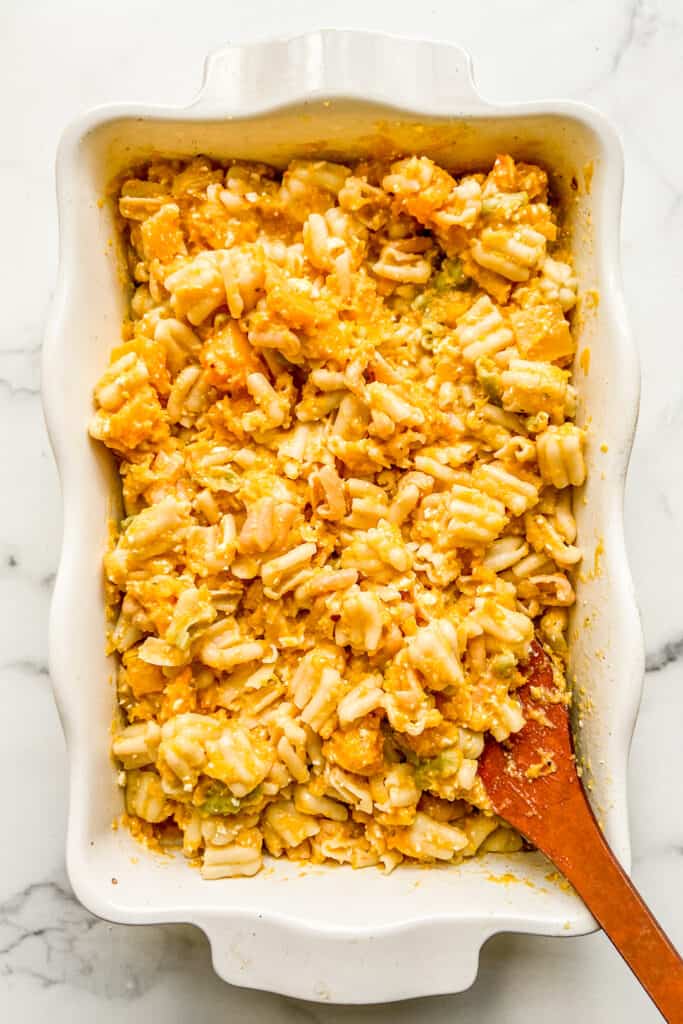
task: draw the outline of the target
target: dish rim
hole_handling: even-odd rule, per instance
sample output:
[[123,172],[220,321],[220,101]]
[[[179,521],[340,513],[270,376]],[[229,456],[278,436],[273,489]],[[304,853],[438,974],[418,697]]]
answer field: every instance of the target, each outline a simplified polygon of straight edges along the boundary
[[[251,118],[315,99],[350,100],[381,104],[410,115],[515,119],[547,116],[571,118],[593,130],[605,146],[607,173],[612,183],[604,210],[603,266],[608,270],[600,285],[620,335],[626,385],[623,401],[624,415],[612,441],[618,447],[611,490],[610,574],[633,663],[628,689],[619,696],[619,719],[609,724],[620,737],[621,763],[612,767],[617,798],[624,809],[619,838],[628,858],[628,817],[626,805],[626,764],[642,689],[644,648],[624,539],[623,501],[626,473],[637,420],[640,381],[637,352],[629,329],[619,270],[619,228],[623,174],[621,145],[615,129],[600,112],[585,104],[567,100],[495,104],[481,98],[475,88],[470,57],[456,45],[378,33],[325,30],[280,39],[219,48],[207,58],[202,87],[189,106],[116,103],[97,106],[77,118],[65,131],[58,149],[57,184],[60,236],[57,286],[46,331],[42,362],[43,408],[62,486],[64,525],[62,548],[50,613],[49,661],[51,677],[69,752],[69,808],[67,858],[70,880],[81,902],[99,916],[126,924],[184,920],[199,925],[210,937],[217,970],[227,979],[256,988],[272,986],[236,975],[221,956],[220,923],[251,915],[228,908],[194,913],[190,907],[181,919],[177,912],[123,911],[107,897],[107,890],[86,877],[76,824],[79,757],[71,694],[65,681],[69,672],[60,632],[76,600],[72,569],[78,538],[73,536],[73,505],[78,501],[80,462],[73,454],[64,419],[64,401],[54,382],[69,313],[69,280],[77,270],[72,206],[68,188],[79,159],[79,146],[90,132],[121,119],[204,122],[236,117]],[[563,933],[527,920],[497,922],[477,916],[424,920],[364,929],[310,925],[270,913],[271,925],[302,945],[326,937],[343,943],[368,937],[399,940],[408,932],[413,939],[427,930],[459,926],[470,938],[471,957],[464,955],[460,969],[452,965],[450,982],[413,986],[403,997],[461,990],[475,979],[479,949],[486,939],[499,931],[528,931],[536,934]],[[398,57],[427,55],[448,78],[440,96],[412,102],[409,94],[394,81],[370,88],[368,83],[377,81],[371,68],[360,71],[354,58],[363,46]],[[267,88],[256,89],[256,71],[279,61],[292,65],[290,77],[284,83],[271,73],[265,76]],[[393,996],[377,986],[376,995],[363,989],[361,1000],[349,991],[347,1001],[379,1001]],[[316,999],[298,984],[288,989],[280,983],[272,990]],[[582,934],[595,928],[588,913],[568,934]],[[310,57],[305,73],[296,67],[296,55]]]

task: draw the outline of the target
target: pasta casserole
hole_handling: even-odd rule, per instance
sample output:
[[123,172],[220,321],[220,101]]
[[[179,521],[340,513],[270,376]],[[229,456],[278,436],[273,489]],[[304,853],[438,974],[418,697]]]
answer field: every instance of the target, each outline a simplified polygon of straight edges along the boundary
[[576,300],[576,280],[542,168],[501,155],[488,171],[453,176],[424,155],[353,165],[296,159],[281,173],[267,166],[205,159],[151,162],[120,183],[116,198],[132,286],[129,320],[95,391],[96,409],[89,432],[116,454],[122,487],[124,517],[113,529],[104,565],[121,721],[112,740],[131,829],[147,841],[181,848],[208,879],[255,874],[265,856],[393,869],[402,861],[453,862],[478,852],[519,850],[523,840],[493,814],[476,768],[487,734],[502,742],[525,724],[516,694],[534,637],[546,647],[562,680],[573,571],[580,559],[570,492],[585,479],[584,432],[574,423],[576,399],[570,372],[575,346],[567,316]]

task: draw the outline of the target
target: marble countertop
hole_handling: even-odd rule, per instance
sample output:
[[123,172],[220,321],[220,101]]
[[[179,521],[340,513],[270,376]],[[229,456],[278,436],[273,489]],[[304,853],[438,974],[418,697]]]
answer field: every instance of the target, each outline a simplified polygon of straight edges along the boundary
[[1,161],[5,258],[2,276],[5,312],[0,329],[0,458],[5,487],[0,497],[0,773],[6,781],[0,854],[0,1019],[12,1024],[37,1021],[48,1014],[51,1023],[181,1021],[353,1022],[521,1024],[550,1009],[554,1024],[656,1021],[660,1019],[602,935],[569,939],[499,936],[485,946],[475,987],[460,995],[372,1008],[313,1005],[228,987],[212,973],[207,942],[198,931],[181,925],[140,929],[113,926],[92,917],[74,900],[65,876],[66,759],[46,663],[48,604],[61,541],[58,481],[42,419],[38,391],[41,336],[56,272],[57,230],[54,196],[54,152],[64,125],[85,108],[113,100],[188,102],[198,87],[204,55],[218,44],[327,26],[379,29],[456,41],[471,51],[481,93],[499,100],[567,96],[595,104],[614,120],[623,136],[627,168],[623,228],[623,261],[627,300],[642,359],[644,397],[626,500],[628,544],[644,621],[648,656],[644,698],[632,750],[630,784],[635,880],[679,947],[683,947],[683,823],[678,776],[683,697],[683,446],[683,349],[677,332],[683,275],[680,248],[683,225],[683,135],[679,127],[683,81],[683,8],[679,0],[517,0],[479,0],[468,5],[357,0],[278,3],[274,0],[202,0],[194,5],[120,0],[115,4],[73,0],[0,3],[0,76],[4,127]]

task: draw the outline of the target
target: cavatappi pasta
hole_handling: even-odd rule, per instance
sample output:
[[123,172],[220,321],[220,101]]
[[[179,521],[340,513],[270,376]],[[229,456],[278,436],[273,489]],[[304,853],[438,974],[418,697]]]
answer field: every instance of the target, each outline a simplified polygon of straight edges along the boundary
[[566,315],[576,301],[576,278],[559,242],[544,170],[500,155],[489,172],[453,177],[425,156],[384,163],[338,164],[294,160],[282,175],[265,165],[153,162],[121,184],[118,206],[134,290],[122,340],[95,391],[96,411],[89,430],[118,457],[125,516],[114,532],[105,565],[122,719],[112,744],[133,829],[200,861],[206,879],[255,874],[264,855],[392,869],[403,860],[448,862],[477,853],[520,849],[521,839],[492,814],[476,766],[487,732],[502,741],[525,724],[515,692],[535,633],[561,666],[566,652],[567,610],[575,600],[570,574],[580,560],[570,490],[584,481],[584,432],[574,424],[575,394],[569,374],[575,345]]

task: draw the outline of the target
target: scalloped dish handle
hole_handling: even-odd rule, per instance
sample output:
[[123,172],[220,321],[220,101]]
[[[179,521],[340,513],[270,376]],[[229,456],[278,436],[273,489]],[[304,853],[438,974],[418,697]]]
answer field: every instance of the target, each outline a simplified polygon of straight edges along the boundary
[[406,109],[420,110],[422,97],[429,96],[429,115],[484,111],[488,105],[476,92],[470,55],[458,46],[365,33],[326,30],[292,38],[242,47],[228,46],[210,55],[206,62],[203,85],[190,110],[206,117],[239,116],[300,101],[331,97],[371,100]]
[[[317,1002],[341,1002],[361,1004],[377,1001],[377,993],[392,1001],[409,998],[414,989],[410,982],[418,968],[424,990],[433,994],[443,991],[463,991],[472,985],[477,976],[480,950],[496,929],[474,923],[463,924],[455,937],[448,921],[436,919],[418,929],[413,942],[406,942],[404,930],[353,935],[344,930],[319,931],[312,944],[310,930],[293,922],[250,920],[223,922],[213,920],[197,921],[209,940],[213,966],[217,974],[228,983],[268,990]],[[373,948],[380,939],[387,954],[378,959],[373,954]],[[419,965],[416,969],[416,948],[420,951]],[[301,977],[306,979],[302,990]],[[444,978],[449,978],[444,990]]]

